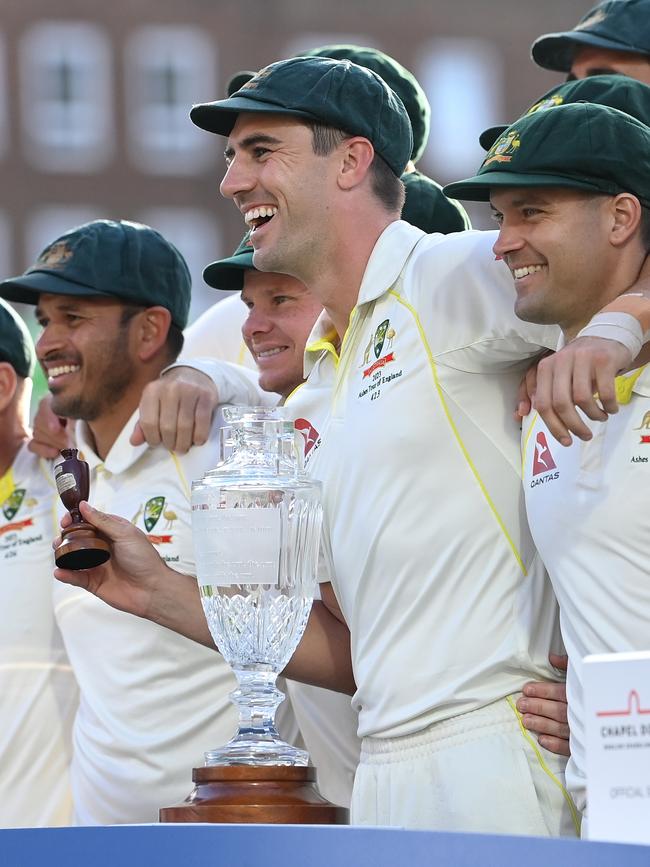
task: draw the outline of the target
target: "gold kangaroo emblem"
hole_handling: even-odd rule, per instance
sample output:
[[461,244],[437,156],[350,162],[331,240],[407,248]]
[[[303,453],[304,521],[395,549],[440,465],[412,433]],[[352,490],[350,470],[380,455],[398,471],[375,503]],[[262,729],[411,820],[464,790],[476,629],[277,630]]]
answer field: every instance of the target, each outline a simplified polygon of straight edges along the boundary
[[650,429],[650,409],[644,415],[640,426],[634,430]]

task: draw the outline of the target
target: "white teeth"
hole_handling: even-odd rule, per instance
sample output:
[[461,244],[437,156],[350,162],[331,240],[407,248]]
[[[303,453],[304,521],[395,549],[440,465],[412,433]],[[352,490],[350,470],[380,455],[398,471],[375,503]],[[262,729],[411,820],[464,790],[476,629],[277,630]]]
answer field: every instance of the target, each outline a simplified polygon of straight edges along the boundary
[[49,368],[48,373],[48,378],[52,379],[61,375],[66,374],[73,372],[77,372],[81,367],[78,365],[60,365],[62,366]]
[[515,278],[519,279],[528,275],[542,270],[543,266],[538,264],[539,265],[532,265],[515,268],[513,271]]
[[251,225],[253,221],[261,218],[272,217],[277,213],[277,207],[273,206],[264,206],[251,209],[245,213],[244,218],[247,225]]
[[278,354],[285,350],[285,346],[276,348],[256,353],[258,358],[265,358],[273,356]]

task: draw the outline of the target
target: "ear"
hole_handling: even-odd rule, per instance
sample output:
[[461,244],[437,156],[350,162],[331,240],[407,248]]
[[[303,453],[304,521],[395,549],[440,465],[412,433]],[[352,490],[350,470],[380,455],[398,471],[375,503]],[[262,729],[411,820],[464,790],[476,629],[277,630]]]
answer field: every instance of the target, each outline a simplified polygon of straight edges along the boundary
[[16,393],[18,385],[18,377],[12,365],[7,362],[0,362],[0,412],[4,411],[11,403]]
[[146,308],[138,317],[137,334],[138,343],[137,350],[137,358],[144,362],[151,360],[164,346],[171,323],[171,314],[166,308],[159,306]]
[[612,198],[611,209],[612,220],[610,232],[610,241],[614,247],[623,246],[637,231],[641,222],[642,210],[639,200],[630,193],[622,193]]
[[368,139],[357,136],[345,140],[342,144],[342,158],[338,178],[339,189],[350,190],[361,184],[366,177],[374,157],[374,148]]

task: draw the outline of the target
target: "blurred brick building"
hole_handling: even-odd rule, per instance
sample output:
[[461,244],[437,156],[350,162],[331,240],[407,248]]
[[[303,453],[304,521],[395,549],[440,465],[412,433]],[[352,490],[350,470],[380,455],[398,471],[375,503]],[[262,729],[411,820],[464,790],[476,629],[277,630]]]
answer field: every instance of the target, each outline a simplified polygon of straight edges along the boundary
[[[244,229],[238,214],[217,194],[222,168],[223,140],[195,129],[186,117],[191,103],[222,97],[229,74],[243,68],[253,69],[306,48],[336,40],[375,45],[396,56],[420,78],[433,106],[432,138],[421,166],[442,182],[474,170],[481,156],[475,135],[487,125],[513,117],[558,78],[535,67],[529,59],[529,43],[540,33],[572,26],[592,4],[587,0],[489,0],[401,0],[186,0],[112,0],[101,3],[71,0],[0,0],[0,164],[3,180],[0,207],[0,274],[20,272],[49,239],[75,224],[99,216],[147,221],[176,242],[189,260],[195,283],[194,316],[215,299],[200,277],[203,265],[234,247]],[[473,212],[479,225],[484,215]]]

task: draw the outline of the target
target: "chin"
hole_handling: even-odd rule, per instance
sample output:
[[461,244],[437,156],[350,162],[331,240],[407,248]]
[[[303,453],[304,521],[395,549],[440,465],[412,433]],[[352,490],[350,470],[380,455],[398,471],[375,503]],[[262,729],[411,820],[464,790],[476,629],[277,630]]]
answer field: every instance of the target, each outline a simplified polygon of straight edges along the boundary
[[538,324],[550,324],[548,317],[537,304],[526,303],[527,299],[523,299],[515,302],[514,310],[517,317],[523,321]]

